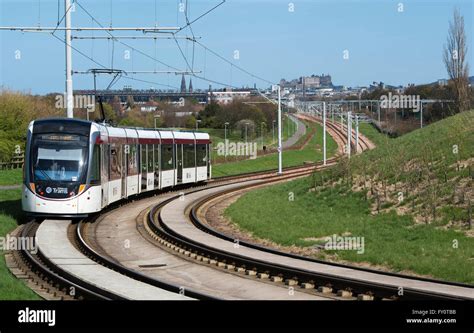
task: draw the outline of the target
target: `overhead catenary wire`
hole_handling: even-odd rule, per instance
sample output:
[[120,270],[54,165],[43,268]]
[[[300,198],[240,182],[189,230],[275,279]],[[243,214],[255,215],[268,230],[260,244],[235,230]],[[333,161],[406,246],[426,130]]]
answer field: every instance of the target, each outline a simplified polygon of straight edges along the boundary
[[276,83],[269,80],[252,73],[230,61],[224,57],[208,47],[201,42],[195,39],[195,43],[222,60],[227,63],[244,73],[248,75],[253,78],[272,85]]
[[181,27],[176,33],[177,33],[183,30],[189,26],[190,26],[199,20],[213,11],[222,5],[226,2],[226,0],[222,0],[221,2],[210,9],[202,14],[192,21],[191,22],[187,22],[185,26]]
[[[175,70],[179,71],[181,70],[177,68],[164,62],[149,55],[130,45],[115,38],[115,37],[110,31],[106,31],[111,37],[113,39],[117,42],[133,50],[142,55],[167,67]],[[104,26],[86,9],[80,2],[76,0],[77,5],[92,19],[101,27],[103,28]]]
[[[203,44],[198,42],[193,36],[193,44],[197,42],[203,48],[210,52],[239,70],[256,79],[272,84],[274,83],[249,72],[241,67],[234,64],[223,57]],[[115,39],[119,43],[128,47],[140,54],[169,68],[178,71],[182,71],[175,67],[165,63],[163,61],[159,60],[152,56],[119,40]],[[193,66],[189,62],[177,40],[176,33],[173,33],[173,38],[186,64],[188,70],[193,73]],[[225,83],[215,80],[214,80],[194,74],[189,74],[199,79],[212,83],[224,86],[239,89],[236,87],[231,84]],[[225,3],[225,0],[223,1],[209,10],[205,13],[201,15],[182,28],[177,31],[181,31],[209,13],[224,3]],[[81,9],[89,16],[102,28],[103,26],[78,0],[74,0]],[[109,31],[106,32],[114,39],[113,34]]]
[[[132,76],[121,76],[122,79],[132,80],[141,82],[150,83],[158,86],[162,86],[172,88],[177,90],[178,88],[175,86],[173,86],[165,84],[152,81],[144,80],[139,79]],[[106,66],[92,58],[77,48],[72,45],[69,45],[74,51],[86,58],[98,66],[104,69],[108,69],[107,66]],[[55,38],[64,44],[67,44],[66,41],[59,37],[55,35],[51,35]]]

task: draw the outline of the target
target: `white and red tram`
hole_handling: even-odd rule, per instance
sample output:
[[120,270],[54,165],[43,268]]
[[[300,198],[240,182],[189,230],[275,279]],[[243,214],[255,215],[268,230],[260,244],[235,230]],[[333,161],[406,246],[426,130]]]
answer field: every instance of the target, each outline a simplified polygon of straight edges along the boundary
[[189,183],[206,182],[211,176],[211,142],[208,133],[128,128],[120,128],[88,121],[61,118],[32,121],[28,128],[24,170],[24,181],[22,193],[22,209],[29,214],[46,217],[56,216],[65,217],[79,217],[98,212],[111,203],[145,192],[154,191]]

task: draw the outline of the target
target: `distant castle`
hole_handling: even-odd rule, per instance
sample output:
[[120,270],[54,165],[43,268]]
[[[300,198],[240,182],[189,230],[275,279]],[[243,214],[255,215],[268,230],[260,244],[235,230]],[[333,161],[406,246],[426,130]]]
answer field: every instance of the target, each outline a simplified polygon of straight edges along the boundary
[[283,79],[280,82],[280,87],[287,88],[295,90],[311,90],[319,88],[326,88],[333,87],[331,75],[320,74],[322,75],[318,75],[304,76],[298,79],[294,79],[290,81]]

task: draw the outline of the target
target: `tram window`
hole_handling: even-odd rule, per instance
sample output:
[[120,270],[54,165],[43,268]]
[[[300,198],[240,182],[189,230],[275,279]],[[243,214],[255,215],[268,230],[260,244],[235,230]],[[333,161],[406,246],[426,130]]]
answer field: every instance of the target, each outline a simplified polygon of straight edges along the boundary
[[195,166],[195,145],[193,144],[185,144],[187,145],[183,145],[183,167],[186,168],[194,168]]
[[101,145],[101,166],[102,164],[101,171],[101,179],[104,181],[108,181],[109,177],[108,172],[109,172],[108,168],[109,164],[109,146],[107,145]]
[[173,145],[169,144],[164,144],[166,145],[162,145],[161,152],[161,169],[162,171],[171,170],[174,168],[173,159]]
[[204,144],[199,144],[196,146],[197,152],[197,167],[203,167],[207,165],[207,158],[206,145]]
[[100,184],[100,146],[98,145],[94,145],[92,159],[90,174],[90,178],[91,184]]
[[141,145],[141,173],[146,173],[147,171],[147,160],[146,149],[146,145],[142,144],[144,145]]
[[120,179],[121,177],[121,160],[120,151],[118,147],[113,144],[110,147],[110,178],[111,180]]
[[128,170],[127,175],[137,175],[138,173],[138,150],[137,145],[133,144],[129,146],[128,163]]
[[148,172],[152,172],[153,170],[153,146],[154,145],[150,144],[148,146],[147,144],[147,149],[148,155],[147,153],[148,161]]

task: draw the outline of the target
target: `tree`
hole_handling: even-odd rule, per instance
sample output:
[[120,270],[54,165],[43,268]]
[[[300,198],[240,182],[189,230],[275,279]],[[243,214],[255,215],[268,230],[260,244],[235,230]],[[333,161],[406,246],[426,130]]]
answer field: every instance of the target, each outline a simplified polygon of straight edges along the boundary
[[455,9],[453,15],[453,21],[449,23],[447,42],[444,47],[443,59],[450,79],[450,84],[453,85],[455,105],[458,112],[461,112],[469,109],[469,80],[468,76],[469,70],[469,66],[466,59],[467,57],[467,46],[466,41],[467,37],[465,32],[464,23],[464,19],[457,8]]
[[189,115],[191,116],[186,117],[185,126],[186,128],[190,129],[194,129],[196,126],[196,119],[193,115]]

